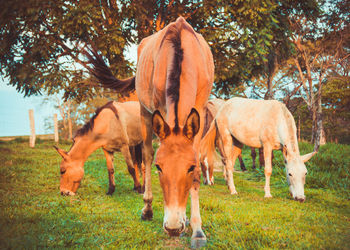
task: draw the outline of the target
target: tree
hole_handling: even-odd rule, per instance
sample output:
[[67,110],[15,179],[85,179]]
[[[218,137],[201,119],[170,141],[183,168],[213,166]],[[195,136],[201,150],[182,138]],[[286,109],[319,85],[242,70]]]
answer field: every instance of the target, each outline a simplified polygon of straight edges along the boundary
[[334,20],[329,16],[333,16],[331,12],[323,15],[309,19],[303,15],[295,15],[290,18],[290,22],[293,29],[293,35],[289,38],[295,46],[295,52],[292,58],[293,65],[291,68],[291,76],[297,77],[295,89],[290,93],[294,94],[300,92],[301,96],[307,105],[312,117],[312,141],[315,145],[315,150],[318,150],[323,131],[322,114],[322,90],[327,78],[330,73],[338,68],[340,64],[350,56],[349,51],[346,47],[350,41],[349,33],[350,31],[349,26],[342,22],[330,29],[330,24]]
[[46,1],[29,0],[25,2],[15,0],[11,1],[3,1],[0,25],[0,61],[1,71],[18,90],[26,95],[36,94],[45,91],[51,94],[64,89],[66,97],[76,98],[81,101],[98,93],[100,88],[94,88],[97,83],[86,74],[90,67],[85,60],[83,52],[87,47],[92,46],[98,49],[118,77],[131,76],[134,66],[124,58],[124,53],[130,43],[139,43],[143,38],[159,30],[181,15],[208,41],[212,49],[216,66],[216,74],[214,91],[221,95],[229,95],[231,90],[243,81],[259,75],[265,70],[266,59],[274,47],[288,47],[286,43],[289,30],[288,16],[293,12],[312,13],[317,6],[315,0],[301,1],[272,0],[254,1],[245,1],[211,0],[201,1],[197,0],[177,1],[136,0],[120,1],[94,0],[68,1],[64,0]]

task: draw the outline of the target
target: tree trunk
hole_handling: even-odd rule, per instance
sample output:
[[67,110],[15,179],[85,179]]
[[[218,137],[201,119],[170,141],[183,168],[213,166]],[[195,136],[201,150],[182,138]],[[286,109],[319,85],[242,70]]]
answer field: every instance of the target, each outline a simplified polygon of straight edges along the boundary
[[71,112],[71,103],[69,100],[67,113],[68,127],[69,132],[68,137],[69,135],[68,139],[71,140],[72,138],[72,127]]
[[316,103],[316,104],[313,110],[316,112],[314,112],[315,118],[315,122],[313,119],[313,131],[312,131],[314,147],[314,151],[318,151],[319,147],[320,147],[322,131],[323,130],[322,113],[321,97],[319,93]]

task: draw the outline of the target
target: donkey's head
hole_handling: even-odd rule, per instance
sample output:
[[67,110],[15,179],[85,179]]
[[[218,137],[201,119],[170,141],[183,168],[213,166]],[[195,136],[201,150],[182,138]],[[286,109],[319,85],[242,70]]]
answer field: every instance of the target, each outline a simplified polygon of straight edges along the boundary
[[159,138],[161,143],[156,155],[155,163],[158,170],[160,183],[163,192],[164,200],[164,219],[163,226],[170,236],[177,236],[185,230],[186,214],[186,205],[190,189],[194,179],[195,172],[199,171],[196,160],[196,153],[193,148],[193,144],[194,136],[198,133],[200,125],[200,118],[198,112],[194,109],[192,109],[187,119],[183,128],[171,129],[164,120],[159,111],[154,112],[152,120],[153,124],[153,129]]
[[69,154],[65,151],[54,146],[57,151],[62,157],[63,159],[60,165],[60,191],[62,195],[75,195],[76,192],[84,175],[84,170],[83,166],[84,164],[85,163],[80,160],[75,160],[71,158]]
[[302,202],[304,202],[306,197],[305,198],[304,191],[305,179],[307,174],[307,170],[305,165],[304,163],[308,161],[313,155],[317,153],[318,152],[314,152],[300,156],[292,157],[288,156],[286,151],[283,151],[286,162],[286,170],[287,180],[289,187],[290,193],[295,200]]

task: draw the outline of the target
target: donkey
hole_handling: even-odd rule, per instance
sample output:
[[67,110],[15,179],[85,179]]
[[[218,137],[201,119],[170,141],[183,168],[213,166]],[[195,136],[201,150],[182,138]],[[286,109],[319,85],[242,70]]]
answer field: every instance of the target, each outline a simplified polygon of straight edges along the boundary
[[215,149],[215,140],[217,136],[223,145],[223,156],[225,160],[226,176],[227,183],[231,194],[237,194],[233,180],[233,168],[236,158],[241,152],[243,144],[256,148],[264,148],[265,172],[266,181],[265,186],[265,197],[272,197],[270,191],[270,177],[272,172],[271,157],[272,150],[278,149],[282,149],[286,164],[286,173],[289,186],[290,192],[294,199],[302,202],[305,201],[304,189],[305,179],[307,172],[304,162],[308,161],[316,152],[300,156],[296,134],[295,120],[284,104],[274,100],[257,100],[241,98],[232,98],[224,104],[217,114],[206,135],[203,140],[202,148],[207,155],[209,167],[212,167],[213,157],[213,153]]
[[142,144],[140,112],[140,106],[138,102],[131,102],[119,103],[111,101],[96,110],[95,115],[82,128],[78,130],[73,140],[73,144],[68,153],[63,150],[56,147],[57,152],[61,155],[63,159],[60,166],[60,191],[62,195],[75,195],[84,174],[84,164],[87,158],[98,148],[102,148],[106,159],[109,178],[109,189],[107,194],[112,195],[115,190],[114,170],[113,161],[113,153],[117,151],[121,151],[126,161],[128,170],[134,181],[134,189],[141,194],[142,190],[139,178],[139,169],[142,168]]
[[[205,117],[205,121],[204,128],[202,136],[202,138],[205,136],[209,129],[211,123],[214,119],[221,106],[225,103],[225,101],[221,99],[212,99],[207,102],[207,103],[204,109]],[[209,168],[207,158],[205,153],[201,150],[200,151],[200,165],[201,167],[205,185],[214,185],[213,167]],[[243,160],[241,153],[238,157],[240,163],[240,167],[242,171],[246,171],[247,170],[243,161]],[[255,163],[256,155],[255,148],[251,148],[251,154],[253,161],[253,169],[255,169],[256,168]],[[215,143],[218,148],[221,153],[222,151],[222,145],[219,140],[216,140]],[[262,158],[259,154],[259,159],[261,160]],[[224,170],[224,176],[226,176],[225,171],[225,167]],[[224,161],[223,164],[225,164]],[[260,165],[261,167],[261,162]]]
[[160,139],[160,146],[156,154],[155,163],[158,170],[161,187],[163,191],[164,203],[164,217],[163,228],[170,236],[178,236],[185,230],[186,212],[186,204],[190,192],[191,195],[191,217],[190,222],[193,232],[191,243],[194,248],[206,244],[206,238],[201,228],[201,221],[199,209],[199,198],[200,170],[198,162],[198,150],[204,123],[203,108],[208,99],[214,78],[214,66],[212,54],[208,45],[202,36],[194,31],[184,18],[180,17],[175,21],[156,33],[143,39],[138,48],[138,61],[135,77],[123,80],[119,80],[115,78],[95,49],[86,52],[88,58],[93,67],[92,74],[105,86],[120,92],[126,92],[135,88],[141,104],[141,115],[143,143],[143,158],[146,170],[144,201],[145,205],[142,211],[142,219],[151,219],[153,215],[152,207],[151,172],[151,166],[153,159],[152,137],[153,131]]

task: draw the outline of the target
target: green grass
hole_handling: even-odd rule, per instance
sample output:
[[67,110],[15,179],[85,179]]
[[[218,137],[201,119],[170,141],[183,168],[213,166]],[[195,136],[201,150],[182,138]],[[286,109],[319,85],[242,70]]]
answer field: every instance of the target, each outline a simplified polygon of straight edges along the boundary
[[[85,176],[77,195],[73,197],[63,197],[59,195],[59,165],[61,158],[52,147],[53,142],[44,141],[37,143],[35,149],[28,148],[28,142],[13,141],[0,144],[0,248],[140,248],[144,249],[165,248],[186,248],[190,246],[191,228],[179,239],[170,239],[162,230],[163,204],[158,178],[154,170],[152,178],[154,217],[152,221],[141,221],[140,217],[143,204],[142,196],[132,191],[133,185],[122,156],[117,153],[115,160],[116,192],[111,196],[104,195],[108,188],[108,180],[104,157],[101,149],[94,153],[85,164]],[[239,196],[230,196],[221,173],[215,173],[215,186],[201,186],[200,195],[200,202],[203,227],[208,239],[207,249],[239,248],[244,249],[267,248],[349,249],[350,227],[349,178],[349,168],[350,146],[327,144],[320,149],[320,153],[315,156],[307,166],[309,171],[305,192],[307,199],[305,203],[294,202],[289,196],[280,152],[275,153],[271,190],[274,198],[264,199],[264,178],[262,170],[234,173],[234,180]],[[244,158],[247,166],[251,166],[250,151],[244,149]],[[303,154],[312,150],[312,146],[304,143],[299,146]],[[65,144],[62,147],[68,150],[71,145]]]

